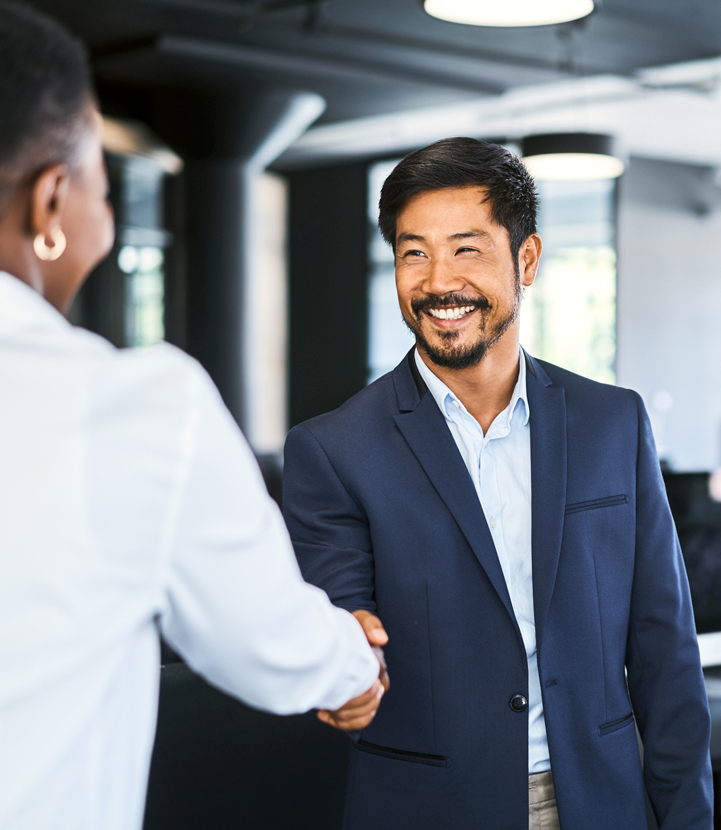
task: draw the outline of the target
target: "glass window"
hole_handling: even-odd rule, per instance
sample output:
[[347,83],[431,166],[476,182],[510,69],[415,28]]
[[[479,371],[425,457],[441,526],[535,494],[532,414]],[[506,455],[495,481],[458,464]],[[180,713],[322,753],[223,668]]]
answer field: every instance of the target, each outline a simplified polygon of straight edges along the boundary
[[385,180],[400,159],[369,165],[368,206],[369,232],[369,323],[368,382],[372,382],[395,367],[414,344],[414,339],[404,322],[398,305],[395,283],[393,251],[381,237],[377,224],[380,191]]
[[616,317],[615,184],[615,180],[583,182],[539,182],[541,201],[539,231],[544,245],[537,281],[526,292],[521,315],[521,343],[533,355],[598,381],[615,384]]
[[118,267],[126,275],[125,288],[125,341],[128,346],[146,346],[162,341],[165,335],[164,324],[164,253],[161,247],[123,245],[118,252]]
[[78,295],[69,315],[71,322],[102,335],[117,347],[150,345],[165,339],[165,291],[166,249],[172,242],[172,234],[165,230],[163,208],[166,171],[154,161],[144,157],[106,153],[107,166],[111,187],[110,196],[116,220],[116,239],[112,252],[92,273]]

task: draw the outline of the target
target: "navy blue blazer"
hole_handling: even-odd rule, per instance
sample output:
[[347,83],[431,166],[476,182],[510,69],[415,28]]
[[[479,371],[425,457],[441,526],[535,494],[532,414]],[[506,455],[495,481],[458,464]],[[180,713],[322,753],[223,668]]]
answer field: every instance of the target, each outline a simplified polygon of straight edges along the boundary
[[[515,712],[508,703],[515,694],[528,695],[527,660],[490,532],[470,477],[442,415],[409,358],[338,409],[292,429],[286,442],[284,503],[286,518],[304,578],[324,589],[337,606],[377,612],[390,636],[386,654],[392,684],[373,723],[353,746],[345,825],[348,830],[521,830],[528,827],[528,711]],[[565,830],[646,830],[644,782],[662,830],[711,830],[712,786],[709,753],[710,723],[686,576],[645,410],[637,393],[594,382],[529,357],[527,382],[531,428],[533,586],[539,667],[550,754],[561,826]],[[645,743],[645,770],[640,762],[634,721]]]

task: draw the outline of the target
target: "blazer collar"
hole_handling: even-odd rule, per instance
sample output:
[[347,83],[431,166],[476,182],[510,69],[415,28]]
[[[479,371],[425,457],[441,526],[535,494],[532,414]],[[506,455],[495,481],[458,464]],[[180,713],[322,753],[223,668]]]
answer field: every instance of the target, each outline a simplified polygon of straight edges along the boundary
[[[442,415],[416,367],[412,349],[392,374],[400,413],[395,419],[396,424],[463,533],[517,627],[505,581],[486,520],[468,472]],[[532,553],[534,608],[537,642],[540,647],[557,572],[563,529],[566,489],[567,465],[565,390],[555,386],[541,364],[524,351],[527,371],[527,392],[530,406],[532,502]]]
[[522,639],[513,611],[508,591],[489,528],[470,476],[441,412],[418,372],[411,351],[393,373],[400,413],[393,418],[398,428],[437,492],[461,530],[492,584],[516,627],[521,647]]
[[554,385],[540,363],[533,358],[528,358],[536,371],[527,377],[527,390],[530,404],[532,515],[532,559],[534,610],[537,643],[540,651],[546,620],[556,578],[560,554],[564,524],[567,477],[567,421],[565,388]]
[[399,412],[410,412],[415,409],[428,392],[428,388],[417,369],[413,355],[415,349],[415,345],[407,354],[398,366],[393,371],[392,375],[397,397]]
[[[420,402],[429,390],[419,372],[414,359],[415,346],[413,346],[392,374],[398,402],[399,411],[404,412],[412,411]],[[538,362],[522,349],[526,364],[527,374],[539,379],[545,386],[550,386],[552,382]]]

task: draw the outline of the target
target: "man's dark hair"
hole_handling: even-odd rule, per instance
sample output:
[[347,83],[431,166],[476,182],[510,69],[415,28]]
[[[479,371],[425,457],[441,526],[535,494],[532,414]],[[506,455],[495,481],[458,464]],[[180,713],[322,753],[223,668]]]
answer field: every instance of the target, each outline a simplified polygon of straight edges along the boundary
[[16,177],[31,174],[53,163],[74,163],[79,131],[85,124],[84,117],[93,91],[86,53],[82,43],[51,18],[25,5],[14,2],[0,2],[0,201],[6,188],[18,182]]
[[396,225],[398,216],[412,197],[420,193],[439,189],[474,186],[487,188],[486,200],[490,203],[492,219],[507,230],[514,263],[522,244],[536,229],[538,198],[535,182],[519,158],[507,149],[497,144],[464,137],[455,137],[441,140],[409,154],[396,166],[383,185],[379,205],[379,228],[384,239],[395,248]]

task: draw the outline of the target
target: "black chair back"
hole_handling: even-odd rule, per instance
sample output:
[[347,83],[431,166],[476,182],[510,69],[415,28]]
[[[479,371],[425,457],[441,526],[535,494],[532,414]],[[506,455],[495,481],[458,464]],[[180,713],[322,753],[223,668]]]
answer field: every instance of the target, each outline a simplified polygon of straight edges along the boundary
[[158,724],[150,776],[144,830],[340,830],[349,757],[349,740],[345,735],[319,722],[313,712],[293,717],[280,717],[253,710],[204,682],[180,662],[162,667]]

